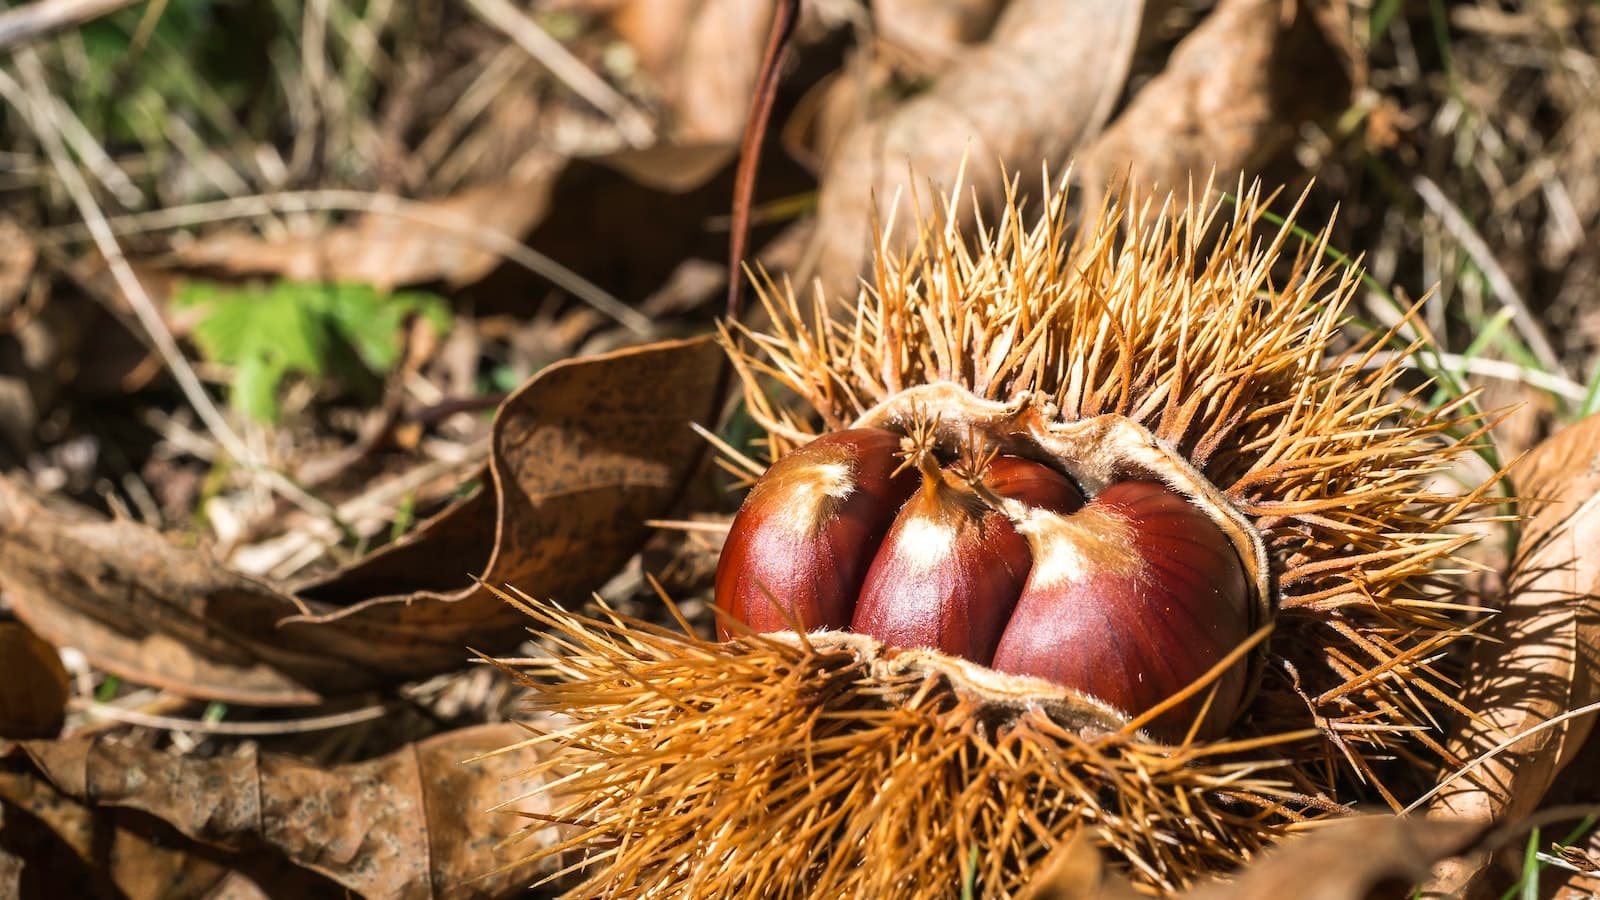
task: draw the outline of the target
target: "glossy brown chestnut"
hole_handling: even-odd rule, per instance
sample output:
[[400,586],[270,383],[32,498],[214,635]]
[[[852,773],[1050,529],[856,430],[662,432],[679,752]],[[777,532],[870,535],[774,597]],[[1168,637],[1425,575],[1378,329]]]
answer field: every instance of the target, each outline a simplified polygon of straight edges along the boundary
[[[874,555],[898,510],[919,484],[916,470],[909,467],[898,473],[901,436],[883,429],[853,429],[826,434],[780,458],[755,484],[735,518],[720,557],[716,576],[715,593],[717,608],[757,632],[788,631],[796,621],[806,630],[848,626],[855,601]],[[774,605],[774,601],[787,605],[788,617]]]
[[[1243,565],[1227,536],[1203,511],[1167,486],[1146,480],[1113,483],[1071,517],[1036,513],[1017,523],[1033,550],[1033,567],[991,663],[999,671],[1042,677],[1079,691],[1131,715],[1142,713],[1193,683],[1249,637],[1250,589]],[[1215,737],[1231,722],[1246,691],[1248,663],[1241,660],[1215,682],[1216,697],[1197,735]],[[1209,687],[1158,717],[1147,729],[1158,739],[1173,741],[1183,738],[1204,704]]]
[[[868,571],[850,627],[893,646],[930,648],[988,665],[1020,593],[1031,564],[1028,544],[1003,513],[989,506],[952,472],[939,470],[930,460],[924,464],[922,485],[900,511]],[[1066,514],[1082,505],[1082,496],[1068,479],[1043,464],[1011,456],[991,459],[979,477],[990,491],[1028,505]]]

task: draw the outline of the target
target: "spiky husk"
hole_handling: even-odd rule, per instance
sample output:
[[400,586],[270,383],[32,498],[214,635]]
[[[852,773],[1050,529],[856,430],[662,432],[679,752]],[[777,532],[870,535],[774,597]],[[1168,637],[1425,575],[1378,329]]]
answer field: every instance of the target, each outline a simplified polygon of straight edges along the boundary
[[557,747],[533,773],[539,793],[555,792],[571,800],[554,818],[577,830],[541,856],[576,848],[594,868],[569,897],[762,897],[935,898],[955,896],[969,883],[983,896],[1015,896],[1053,850],[1083,828],[1130,863],[1149,886],[1174,891],[1189,873],[1227,868],[1248,856],[1317,803],[1294,793],[1266,751],[1307,734],[1174,747],[1142,741],[1132,732],[1082,734],[1061,725],[1037,707],[1005,711],[958,689],[952,681],[861,649],[872,640],[839,634],[786,639],[755,635],[720,645],[621,616],[600,619],[567,613],[522,597],[511,599],[565,643],[566,654],[518,673],[533,690],[533,710],[568,718],[571,723],[519,745]]
[[876,272],[849,321],[828,317],[825,297],[808,304],[768,283],[761,297],[772,323],[763,334],[736,325],[725,336],[752,414],[770,433],[774,456],[820,431],[847,427],[873,407],[913,386],[950,381],[983,400],[1047,396],[1063,421],[1123,415],[1191,463],[1259,533],[1271,557],[1277,614],[1260,691],[1228,743],[1165,749],[1128,734],[1075,734],[1038,712],[995,719],[940,677],[888,678],[846,649],[752,637],[724,645],[529,607],[566,645],[536,693],[536,707],[570,716],[575,724],[548,739],[559,749],[543,771],[571,768],[562,820],[577,824],[594,869],[578,895],[935,897],[956,894],[967,876],[988,896],[1012,896],[1056,844],[1085,828],[1147,886],[1161,893],[1236,862],[1300,818],[1325,813],[1371,789],[1394,806],[1415,786],[1386,780],[1382,760],[1399,758],[1421,773],[1448,760],[1433,732],[1457,703],[1439,661],[1476,621],[1452,593],[1473,528],[1493,519],[1492,479],[1459,494],[1441,487],[1448,469],[1485,427],[1464,397],[1429,411],[1401,386],[1410,351],[1379,355],[1395,334],[1378,335],[1332,356],[1359,276],[1351,266],[1324,267],[1327,236],[1302,242],[1289,225],[1262,229],[1265,201],[1251,188],[1232,203],[1130,204],[1127,191],[1072,229],[1063,192],[1044,198],[1044,216],[1030,229],[1013,202],[998,223],[963,234],[948,214],[926,226],[913,253],[878,252]]

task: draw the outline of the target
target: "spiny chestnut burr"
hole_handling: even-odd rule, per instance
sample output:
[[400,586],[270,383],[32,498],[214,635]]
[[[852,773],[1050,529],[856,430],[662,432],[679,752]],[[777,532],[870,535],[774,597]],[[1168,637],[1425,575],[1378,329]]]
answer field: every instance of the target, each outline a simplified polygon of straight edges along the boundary
[[[542,864],[567,867],[574,848],[589,858],[577,897],[807,897],[933,900],[969,883],[975,895],[1014,898],[1033,894],[1062,848],[1088,842],[1145,894],[1170,897],[1248,860],[1304,821],[1338,814],[1346,801],[1403,804],[1427,793],[1449,742],[1433,731],[1465,710],[1448,679],[1483,613],[1456,579],[1472,536],[1504,521],[1492,482],[1451,494],[1439,476],[1484,437],[1485,420],[1461,403],[1415,405],[1408,350],[1377,356],[1391,334],[1351,345],[1349,310],[1362,282],[1358,271],[1324,265],[1327,234],[1307,245],[1292,224],[1263,229],[1267,195],[1243,186],[1223,204],[1208,186],[1173,204],[1126,186],[1076,218],[1063,191],[1042,196],[1037,224],[1010,202],[996,226],[965,230],[953,214],[923,223],[913,250],[882,245],[850,314],[831,321],[809,297],[764,282],[765,331],[730,323],[724,334],[751,416],[781,442],[802,422],[833,433],[938,422],[927,442],[946,462],[964,442],[1037,461],[1070,479],[1089,500],[1081,510],[1053,512],[988,480],[954,479],[986,501],[979,523],[997,508],[1028,545],[1029,569],[990,664],[960,658],[942,630],[959,615],[917,625],[941,592],[865,585],[875,556],[920,546],[900,536],[921,505],[899,509],[928,473],[909,466],[903,492],[855,511],[883,528],[836,523],[845,502],[812,483],[787,490],[811,498],[821,544],[789,539],[779,485],[827,462],[806,446],[775,463],[734,526],[717,580],[719,611],[760,631],[831,629],[719,643],[612,612],[593,617],[531,600],[521,604],[563,648],[555,659],[529,662],[530,710],[565,724],[540,739],[531,777],[543,782],[536,828],[563,822],[560,840],[537,842]],[[894,437],[878,434],[873,455],[880,486],[896,464]],[[1205,672],[1217,676],[1171,709],[1165,703]],[[847,551],[856,584],[829,568]]]
[[[1034,564],[992,661],[998,671],[1045,678],[1084,693],[1130,714],[1143,713],[1197,681],[1250,635],[1250,587],[1242,563],[1226,535],[1194,503],[1158,482],[1135,480],[1110,484],[1086,507],[1070,517],[1029,510],[1018,525],[1030,544]],[[1207,688],[1157,717],[1148,730],[1160,739],[1181,740],[1204,707],[1208,690],[1216,693],[1197,735],[1215,738],[1232,719],[1245,693],[1249,665],[1242,658]]]
[[[990,506],[954,471],[939,469],[931,453],[921,455],[922,486],[902,508],[869,569],[851,624],[852,630],[872,636],[892,646],[929,648],[988,665],[1030,570],[1029,545],[1001,511]],[[1031,506],[1065,514],[1083,505],[1082,496],[1070,481],[1046,465],[1013,456],[994,456],[974,477],[993,493]]]
[[900,436],[890,430],[869,428],[840,431],[821,436],[779,459],[752,488],[734,521],[719,560],[715,584],[717,608],[757,632],[843,628],[850,622],[855,601],[874,554],[900,507],[917,487],[917,472],[900,468]]

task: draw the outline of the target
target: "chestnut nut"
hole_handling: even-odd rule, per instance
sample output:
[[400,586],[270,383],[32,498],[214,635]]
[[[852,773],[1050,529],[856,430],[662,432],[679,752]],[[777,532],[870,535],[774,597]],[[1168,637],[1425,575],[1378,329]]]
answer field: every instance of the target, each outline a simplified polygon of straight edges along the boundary
[[[1020,457],[994,454],[977,465],[943,466],[931,450],[902,451],[902,437],[887,428],[860,428],[826,434],[782,457],[758,480],[735,518],[719,562],[715,592],[718,609],[757,632],[850,628],[893,647],[933,649],[1008,673],[1045,679],[1134,718],[1200,679],[1250,637],[1252,585],[1234,544],[1207,512],[1163,482],[1138,478],[1114,481],[1086,501],[1074,482],[1048,465]],[[1145,727],[1156,739],[1178,741],[1194,729],[1198,738],[1214,737],[1229,725],[1247,693],[1248,665],[1242,657],[1204,690],[1170,706]]]

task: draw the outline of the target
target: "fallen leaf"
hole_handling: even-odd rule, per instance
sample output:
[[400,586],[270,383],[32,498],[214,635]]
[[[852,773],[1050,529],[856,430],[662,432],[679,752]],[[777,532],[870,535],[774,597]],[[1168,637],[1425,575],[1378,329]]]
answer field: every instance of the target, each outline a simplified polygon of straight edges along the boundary
[[646,148],[622,150],[595,158],[595,162],[614,169],[631,180],[650,189],[675,194],[684,193],[701,187],[726,169],[737,154],[737,147],[731,144],[709,143],[697,144],[658,145]]
[[448,510],[407,541],[327,580],[304,586],[298,595],[230,570],[204,551],[178,546],[148,527],[124,520],[104,521],[49,510],[0,475],[0,570],[17,615],[48,641],[82,650],[97,667],[183,695],[255,705],[312,704],[328,696],[460,668],[471,646],[491,653],[511,648],[524,636],[524,618],[472,579],[476,573],[486,585],[513,585],[534,595],[572,602],[583,600],[638,550],[650,533],[644,521],[664,513],[704,450],[688,423],[709,417],[721,353],[709,338],[638,347],[551,365],[503,402],[493,428],[489,486]]
[[737,0],[633,0],[616,9],[611,18],[612,28],[635,49],[641,70],[647,72],[660,100],[667,144],[736,146],[744,128],[774,5]]
[[1590,836],[1587,847],[1563,847],[1556,850],[1557,855],[1578,871],[1568,871],[1559,886],[1551,896],[1556,900],[1592,900],[1600,895],[1600,832]]
[[[1243,173],[1254,173],[1291,144],[1303,124],[1336,114],[1348,104],[1353,76],[1346,70],[1350,62],[1330,41],[1305,4],[1285,4],[1277,0],[1221,0],[1204,21],[1179,43],[1166,67],[1132,98],[1125,110],[1079,154],[1076,176],[1091,192],[1130,174],[1141,186],[1182,191],[1190,182],[1203,183],[1214,170],[1221,184],[1228,187]],[[1085,201],[1092,207],[1098,200],[1089,196]]]
[[478,281],[501,263],[502,256],[495,244],[508,240],[517,242],[545,217],[554,183],[563,166],[552,159],[491,183],[474,185],[445,198],[401,202],[404,213],[366,212],[351,224],[320,230],[313,234],[270,240],[239,232],[216,232],[175,250],[174,257],[181,266],[209,269],[235,275],[275,274],[290,280],[313,282],[361,282],[382,290],[434,281],[457,287]]
[[262,852],[231,858],[219,851],[188,840],[159,819],[135,810],[90,806],[60,792],[21,759],[6,760],[0,752],[0,896],[25,900],[53,900],[60,897],[117,897],[135,900],[212,900],[269,896],[259,885],[271,885],[274,896],[339,898],[347,893],[317,874],[291,866],[276,853]]
[[[534,596],[580,601],[613,574],[650,535],[645,522],[670,506],[703,447],[688,423],[708,417],[722,353],[710,339],[660,343],[552,365],[505,401],[493,425],[490,468],[497,503],[493,548],[478,585],[452,594],[415,591],[355,601],[376,573],[359,568],[303,589],[305,598],[341,607],[325,614],[299,617],[282,625],[287,636],[339,636],[329,650],[362,654],[362,661],[398,678],[414,678],[421,671],[439,671],[459,665],[469,644],[487,652],[516,643],[526,619],[486,587],[512,585]],[[392,551],[383,561],[384,569],[454,566],[425,541]],[[369,650],[348,646],[342,639],[358,641]]]
[[49,737],[58,733],[63,725],[70,684],[68,675],[54,647],[42,640],[24,625],[13,622],[0,622],[0,738]]
[[519,892],[540,875],[533,867],[515,866],[499,871],[506,855],[496,846],[523,826],[520,817],[488,811],[526,789],[514,776],[527,767],[527,755],[505,754],[464,766],[465,759],[515,743],[527,736],[521,726],[502,724],[473,727],[428,738],[380,758],[325,769],[287,756],[245,754],[208,759],[175,756],[156,750],[92,738],[22,743],[24,753],[55,790],[96,810],[113,807],[154,816],[187,839],[225,853],[215,858],[223,861],[269,848],[297,867],[322,876],[360,896],[389,898],[500,897]]
[[938,71],[938,67],[952,62],[962,48],[982,39],[993,27],[1002,4],[996,0],[875,0],[872,8],[879,39],[894,45],[899,52],[911,56],[918,65],[913,71],[919,74]]
[[[1565,712],[1600,700],[1600,554],[1594,549],[1600,545],[1600,417],[1591,417],[1558,432],[1524,458],[1511,472],[1519,495],[1529,499],[1533,514],[1524,526],[1517,557],[1508,576],[1504,610],[1488,623],[1469,670],[1462,702],[1480,718],[1459,723],[1446,746],[1458,759],[1473,761],[1508,739]],[[1450,781],[1431,803],[1429,815],[1483,823],[1518,820],[1537,809],[1559,770],[1574,757],[1593,727],[1595,715],[1573,718],[1520,740],[1462,777]],[[1453,894],[1466,892],[1482,874],[1489,860],[1477,859],[1442,865],[1431,888]]]
[[1043,165],[1056,172],[1064,170],[1068,157],[1102,126],[1122,92],[1141,24],[1143,2],[1109,4],[1090,0],[1016,0],[1005,8],[987,42],[970,50],[953,69],[884,118],[864,123],[848,133],[822,179],[819,199],[815,275],[828,297],[851,297],[870,257],[874,216],[887,223],[891,204],[901,202],[897,240],[910,236],[909,195],[929,182],[951,190],[964,164],[966,187],[977,194],[979,207],[990,212],[1003,200],[1006,184],[1002,169],[1036,181]]
[[1227,881],[1201,885],[1181,895],[1189,900],[1278,900],[1291,897],[1300,900],[1366,900],[1380,885],[1413,885],[1426,877],[1431,863],[1462,850],[1483,830],[1475,824],[1374,815],[1348,818],[1315,829],[1269,851]]
[[127,520],[106,520],[49,508],[0,475],[0,569],[15,615],[51,644],[80,649],[95,666],[128,679],[183,694],[251,705],[312,704],[322,699],[313,684],[339,684],[353,679],[349,664],[279,645],[272,639],[276,621],[297,609],[292,598],[261,581],[229,570],[205,551],[179,546],[152,529]]

